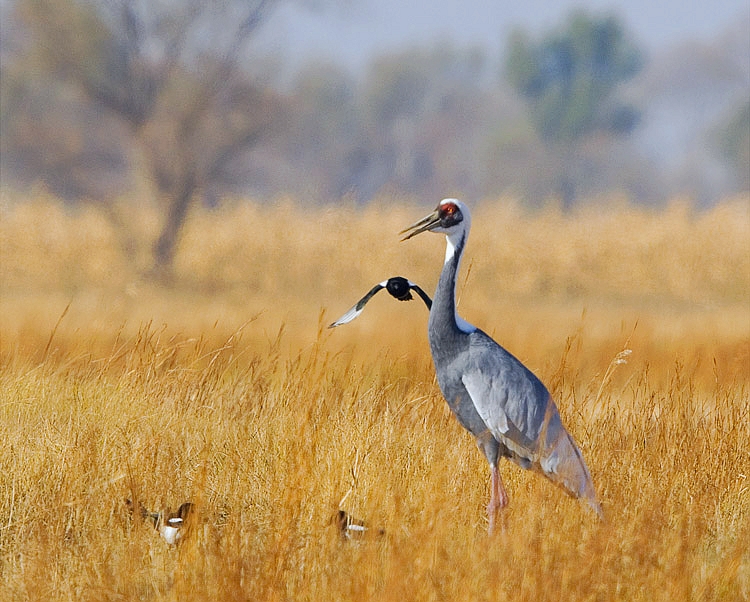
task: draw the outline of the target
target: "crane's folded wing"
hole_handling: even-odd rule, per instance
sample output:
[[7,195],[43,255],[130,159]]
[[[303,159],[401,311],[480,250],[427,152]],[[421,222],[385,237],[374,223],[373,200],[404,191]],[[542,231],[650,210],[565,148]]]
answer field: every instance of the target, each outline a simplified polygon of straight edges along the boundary
[[556,438],[558,429],[562,427],[556,407],[551,402],[549,393],[539,379],[518,360],[482,331],[478,330],[470,334],[470,343],[461,379],[479,414],[492,434],[515,453],[531,461],[538,461],[541,442]]
[[597,513],[602,513],[596,501],[592,479],[578,447],[562,423],[558,410],[546,388],[537,377],[518,360],[483,332],[478,329],[471,337],[468,358],[461,379],[478,413],[493,436],[515,455],[510,458],[524,467],[536,470],[562,486],[573,496],[585,498]]

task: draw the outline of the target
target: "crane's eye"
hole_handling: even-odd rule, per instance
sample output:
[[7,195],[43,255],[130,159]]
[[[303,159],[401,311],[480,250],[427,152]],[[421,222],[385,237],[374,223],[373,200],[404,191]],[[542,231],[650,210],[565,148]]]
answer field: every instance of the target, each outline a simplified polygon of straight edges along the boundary
[[441,222],[446,227],[454,225],[462,221],[463,217],[459,208],[455,203],[446,203],[440,207],[439,213]]

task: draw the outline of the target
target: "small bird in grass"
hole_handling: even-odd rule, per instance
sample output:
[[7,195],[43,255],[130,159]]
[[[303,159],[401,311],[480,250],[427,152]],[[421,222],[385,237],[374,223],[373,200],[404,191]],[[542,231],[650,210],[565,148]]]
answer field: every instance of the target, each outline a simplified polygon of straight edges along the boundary
[[375,294],[384,289],[393,297],[401,301],[407,301],[413,299],[411,292],[412,290],[418,294],[428,308],[432,306],[432,301],[428,295],[416,284],[402,277],[399,276],[390,278],[376,285],[350,309],[336,321],[329,325],[330,329],[350,322],[361,314],[365,306]]
[[446,234],[446,249],[445,260],[430,310],[428,325],[428,337],[439,386],[450,408],[462,426],[473,434],[491,468],[491,494],[488,506],[489,530],[492,534],[498,511],[509,503],[497,466],[499,458],[506,457],[526,469],[537,471],[561,486],[572,496],[584,499],[598,515],[602,516],[589,471],[578,447],[563,425],[558,410],[547,389],[531,371],[484,332],[459,317],[456,310],[456,284],[461,258],[467,242],[471,223],[470,212],[465,204],[455,199],[443,199],[433,212],[402,231],[405,240],[427,231]]
[[354,518],[343,509],[339,509],[332,518],[332,522],[336,525],[340,537],[343,541],[363,539],[371,534],[384,535],[385,531],[382,529],[374,530],[367,526],[365,522],[360,519]]
[[[195,515],[195,507],[193,503],[189,502],[184,502],[175,513],[168,508],[160,512],[150,512],[143,504],[139,504],[139,512],[142,518],[150,522],[167,544],[174,545],[184,538],[192,526],[193,518]],[[126,503],[133,512],[133,505],[132,501],[128,499]]]
[[168,544],[173,545],[185,537],[191,526],[191,519],[194,515],[195,507],[191,502],[185,502],[178,508],[177,512],[172,513],[168,509],[159,514],[159,519],[155,525],[161,536]]

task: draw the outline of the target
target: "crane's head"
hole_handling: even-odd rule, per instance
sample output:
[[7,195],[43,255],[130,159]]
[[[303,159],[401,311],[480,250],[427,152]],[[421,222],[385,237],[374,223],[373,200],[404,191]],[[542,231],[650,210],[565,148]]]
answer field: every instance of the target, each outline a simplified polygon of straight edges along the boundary
[[446,234],[449,238],[465,232],[469,228],[470,222],[470,216],[469,211],[466,205],[457,199],[443,199],[438,205],[435,211],[416,222],[404,230],[399,234],[409,233],[401,240],[406,240],[416,235],[426,231]]

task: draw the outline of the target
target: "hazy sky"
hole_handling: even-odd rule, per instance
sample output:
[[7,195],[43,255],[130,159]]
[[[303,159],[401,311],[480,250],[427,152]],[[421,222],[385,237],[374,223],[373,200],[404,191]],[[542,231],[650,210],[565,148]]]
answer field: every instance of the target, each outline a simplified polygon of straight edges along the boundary
[[709,39],[738,21],[744,21],[750,29],[750,0],[628,0],[577,0],[348,0],[343,6],[315,12],[287,3],[280,8],[264,30],[263,45],[279,50],[293,63],[319,56],[330,58],[343,65],[354,68],[362,67],[372,55],[410,45],[431,43],[440,38],[459,46],[478,44],[495,51],[503,47],[505,38],[512,29],[521,26],[532,31],[540,31],[560,23],[573,7],[583,7],[598,11],[614,12],[623,18],[629,30],[643,46],[650,50],[657,50],[685,39]]

